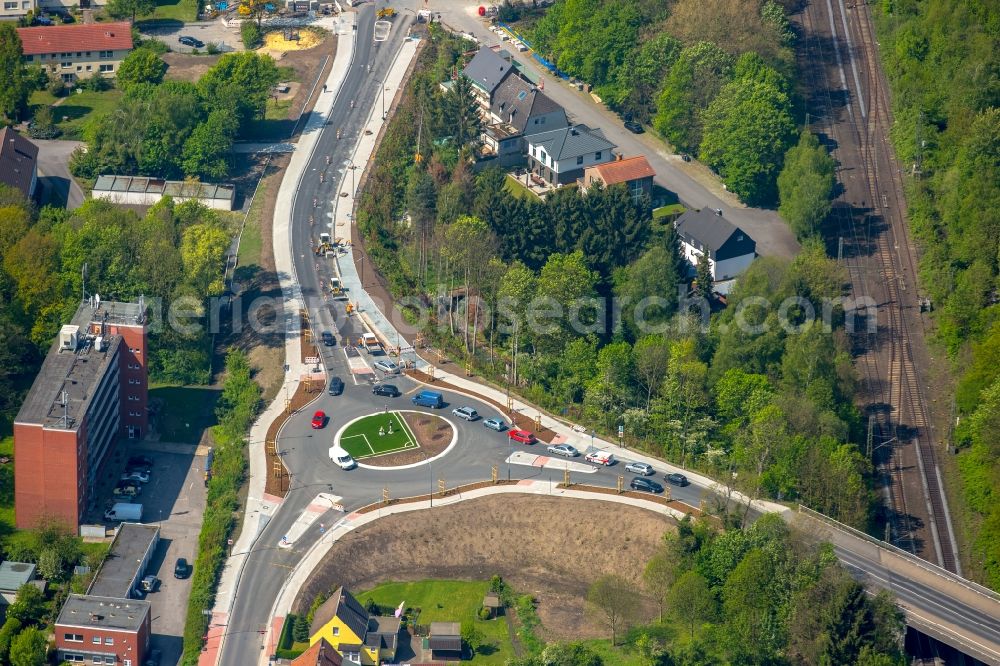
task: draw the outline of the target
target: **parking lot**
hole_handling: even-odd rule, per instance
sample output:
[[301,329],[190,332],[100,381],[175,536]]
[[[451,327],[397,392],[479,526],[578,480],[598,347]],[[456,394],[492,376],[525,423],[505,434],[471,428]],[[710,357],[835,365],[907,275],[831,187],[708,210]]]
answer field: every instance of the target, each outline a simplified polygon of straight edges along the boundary
[[[143,36],[154,37],[166,43],[173,51],[181,53],[188,53],[192,52],[192,47],[178,43],[179,36],[190,36],[206,44],[215,43],[221,53],[243,50],[239,29],[228,28],[219,20],[191,23],[173,23],[144,27],[141,31]],[[202,47],[200,51],[204,53],[206,48]]]
[[[153,460],[149,481],[135,500],[143,505],[142,523],[161,526],[160,540],[146,573],[160,577],[160,589],[146,597],[152,604],[152,647],[162,651],[162,666],[173,665],[179,662],[191,577],[181,580],[174,577],[175,561],[182,556],[192,565],[196,555],[198,535],[201,525],[206,495],[203,473],[205,454],[192,445],[145,443],[139,446],[126,446],[127,442],[121,442],[104,475],[100,497],[111,499],[115,482],[124,469],[128,456],[145,455]],[[103,513],[103,505],[96,508],[97,513]]]

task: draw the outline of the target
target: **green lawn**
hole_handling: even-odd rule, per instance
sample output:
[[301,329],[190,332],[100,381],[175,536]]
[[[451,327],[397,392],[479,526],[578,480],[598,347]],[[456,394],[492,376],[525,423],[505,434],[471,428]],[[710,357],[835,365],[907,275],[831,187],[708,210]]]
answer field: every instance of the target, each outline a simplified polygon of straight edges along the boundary
[[215,423],[214,407],[221,392],[212,388],[193,386],[158,386],[150,388],[149,395],[151,401],[156,400],[160,402],[157,426],[161,440],[167,442],[198,443],[205,428]]
[[515,197],[525,199],[523,198],[538,199],[537,195],[530,191],[525,185],[508,174],[505,184],[505,188],[508,193]]
[[507,630],[506,621],[502,618],[484,621],[478,619],[477,613],[489,588],[489,583],[484,581],[478,582],[430,580],[410,583],[386,583],[375,588],[355,595],[362,604],[371,599],[383,606],[397,606],[404,601],[407,608],[420,609],[415,621],[420,626],[440,621],[461,622],[474,621],[475,627],[484,636],[483,645],[471,662],[478,664],[503,664],[514,655]]
[[[395,411],[368,416],[350,425],[342,434],[339,443],[356,460],[419,447],[412,432],[399,415]],[[384,432],[379,434],[380,427]]]
[[154,20],[174,20],[184,22],[192,22],[197,20],[198,8],[198,0],[157,0],[155,9],[151,18]]
[[604,664],[619,666],[644,666],[645,663],[638,654],[631,652],[627,652],[620,647],[612,647],[610,639],[592,639],[581,641],[590,648],[602,658]]
[[85,91],[70,94],[60,105],[52,108],[53,118],[63,133],[62,138],[67,139],[81,139],[84,125],[89,118],[110,112],[115,108],[122,95],[121,91],[114,89],[98,92]]
[[657,208],[652,211],[652,218],[655,220],[668,216],[675,215],[679,215],[686,211],[686,207],[678,203],[676,204],[670,204]]

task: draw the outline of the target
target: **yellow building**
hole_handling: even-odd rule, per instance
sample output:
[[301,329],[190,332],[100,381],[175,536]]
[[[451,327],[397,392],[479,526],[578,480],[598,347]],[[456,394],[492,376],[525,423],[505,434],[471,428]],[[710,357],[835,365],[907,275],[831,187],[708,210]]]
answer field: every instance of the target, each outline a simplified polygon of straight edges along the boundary
[[367,611],[343,586],[335,591],[331,597],[316,610],[310,630],[310,644],[314,645],[324,639],[348,662],[370,666],[378,666],[385,660],[394,661],[401,621],[397,618],[371,616]]
[[116,76],[118,66],[133,48],[131,25],[127,22],[111,23],[77,24],[41,27],[17,28],[23,47],[24,61],[30,65],[38,65],[48,74],[60,76],[64,82],[70,83],[97,75],[112,78]]

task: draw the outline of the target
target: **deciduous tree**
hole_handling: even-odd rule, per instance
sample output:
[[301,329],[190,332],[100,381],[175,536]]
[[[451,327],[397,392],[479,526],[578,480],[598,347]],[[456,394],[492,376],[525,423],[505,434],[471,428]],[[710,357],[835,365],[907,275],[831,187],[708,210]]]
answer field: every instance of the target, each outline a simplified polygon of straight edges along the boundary
[[154,11],[156,5],[155,0],[108,0],[106,10],[110,16],[120,19],[129,18],[133,24],[138,16],[144,16],[150,14]]
[[634,619],[637,611],[636,607],[635,592],[630,583],[621,577],[613,575],[606,575],[598,579],[590,586],[587,596],[587,601],[598,614],[606,621],[612,637],[612,645],[617,645],[617,639],[620,634]]
[[0,22],[0,125],[13,124],[20,120],[22,114],[27,107],[28,97],[33,87],[23,60],[22,44],[14,23],[10,21]]
[[160,84],[167,69],[167,64],[154,52],[145,48],[138,48],[129,53],[119,66],[117,74],[117,84],[124,90],[130,86],[139,83]]
[[779,212],[800,239],[819,234],[821,224],[830,212],[835,180],[835,163],[813,133],[807,130],[802,132],[799,143],[786,152],[783,168],[777,180],[780,201]]

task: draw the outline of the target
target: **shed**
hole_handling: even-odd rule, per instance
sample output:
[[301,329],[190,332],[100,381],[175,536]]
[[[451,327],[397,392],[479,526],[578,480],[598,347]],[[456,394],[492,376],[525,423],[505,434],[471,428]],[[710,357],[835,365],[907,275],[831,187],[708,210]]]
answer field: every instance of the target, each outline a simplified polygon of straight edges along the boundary
[[503,604],[498,594],[494,592],[488,592],[484,598],[483,605],[489,612],[491,617],[495,617],[501,614],[503,608]]
[[432,659],[445,659],[449,660],[460,659],[462,654],[462,641],[460,624],[456,622],[435,622],[430,624],[427,646],[431,651]]

